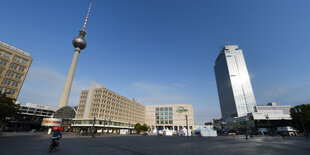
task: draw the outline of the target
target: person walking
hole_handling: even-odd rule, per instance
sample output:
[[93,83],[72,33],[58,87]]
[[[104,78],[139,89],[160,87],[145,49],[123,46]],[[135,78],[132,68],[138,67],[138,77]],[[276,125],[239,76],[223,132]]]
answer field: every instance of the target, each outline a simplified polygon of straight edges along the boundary
[[283,132],[281,132],[281,135],[284,140],[285,138],[285,133]]

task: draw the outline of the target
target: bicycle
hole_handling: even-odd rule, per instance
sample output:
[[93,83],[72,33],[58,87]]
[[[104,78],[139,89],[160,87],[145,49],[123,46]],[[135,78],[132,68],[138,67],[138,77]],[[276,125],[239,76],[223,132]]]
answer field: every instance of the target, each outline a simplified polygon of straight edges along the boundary
[[57,151],[59,147],[59,138],[53,138],[49,148],[49,152],[52,152],[53,150]]

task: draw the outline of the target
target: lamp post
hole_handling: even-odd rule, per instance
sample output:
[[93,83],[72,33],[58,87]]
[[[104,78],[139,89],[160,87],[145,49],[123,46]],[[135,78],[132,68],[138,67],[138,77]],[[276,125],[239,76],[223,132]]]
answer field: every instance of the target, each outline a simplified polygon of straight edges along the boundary
[[298,116],[303,128],[305,136],[307,137],[305,138],[309,138],[309,136],[305,128],[303,120],[300,114],[301,113],[301,109],[296,107],[295,109],[294,107],[294,109]]
[[236,124],[236,120],[232,121],[234,122],[234,129],[237,134]]
[[[104,127],[106,130],[106,118],[105,116],[104,123]],[[104,135],[104,130],[103,133]]]
[[93,124],[93,126],[92,137],[95,138],[95,129],[96,117],[94,117]]
[[186,120],[187,132],[187,138],[189,138],[189,131],[188,122],[188,118],[186,114],[185,117],[186,115]]
[[269,117],[267,113],[265,116],[267,120],[269,132],[271,132],[270,126]]
[[109,129],[111,126],[111,119],[109,119],[109,125],[108,132],[109,134]]
[[129,120],[128,129],[129,135],[131,133],[130,126],[130,122]]

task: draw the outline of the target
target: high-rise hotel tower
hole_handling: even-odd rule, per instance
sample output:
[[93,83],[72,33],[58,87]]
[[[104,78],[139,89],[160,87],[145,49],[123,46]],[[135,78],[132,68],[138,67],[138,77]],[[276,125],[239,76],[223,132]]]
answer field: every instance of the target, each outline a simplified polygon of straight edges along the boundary
[[215,62],[215,66],[214,67],[216,79],[219,98],[222,116],[223,119],[225,120],[229,118],[245,116],[249,113],[254,112],[254,108],[256,105],[254,94],[251,83],[245,60],[241,49],[238,49],[238,45],[226,45],[219,54]]

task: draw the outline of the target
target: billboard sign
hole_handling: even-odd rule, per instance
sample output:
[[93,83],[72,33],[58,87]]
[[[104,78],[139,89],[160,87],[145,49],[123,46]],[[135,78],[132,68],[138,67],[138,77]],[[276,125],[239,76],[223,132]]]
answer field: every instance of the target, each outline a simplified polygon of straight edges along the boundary
[[62,123],[62,119],[54,118],[43,118],[43,120],[41,126],[57,126],[61,127]]

